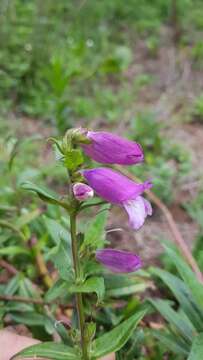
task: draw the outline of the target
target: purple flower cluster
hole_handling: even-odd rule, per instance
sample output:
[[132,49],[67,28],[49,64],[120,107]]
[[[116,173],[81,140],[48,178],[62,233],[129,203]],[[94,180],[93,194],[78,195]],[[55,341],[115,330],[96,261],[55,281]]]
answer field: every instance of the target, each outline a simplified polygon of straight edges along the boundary
[[[93,191],[103,199],[110,203],[124,208],[128,215],[130,226],[135,230],[141,228],[147,216],[152,214],[152,208],[150,203],[141,195],[145,190],[150,189],[152,185],[150,181],[142,183],[136,183],[122,174],[107,167],[100,167],[81,171],[88,185],[80,183],[73,186],[73,191],[77,200],[82,201],[93,195]],[[87,131],[86,136],[91,143],[81,145],[86,155],[100,163],[107,164],[134,165],[139,163],[144,160],[143,150],[139,144],[128,140],[107,132],[97,132]],[[96,256],[97,260],[104,264],[107,268],[114,272],[131,272],[140,268],[141,262],[137,255],[124,251],[109,249],[104,249],[96,251]]]

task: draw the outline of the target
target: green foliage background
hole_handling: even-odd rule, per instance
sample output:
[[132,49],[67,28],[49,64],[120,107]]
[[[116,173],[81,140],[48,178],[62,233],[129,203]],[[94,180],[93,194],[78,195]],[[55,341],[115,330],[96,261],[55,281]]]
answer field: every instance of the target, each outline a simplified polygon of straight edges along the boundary
[[[108,120],[115,119],[120,113],[112,114],[112,107],[118,107],[120,100],[109,87],[109,76],[115,76],[118,82],[122,81],[122,71],[128,68],[131,62],[134,44],[139,38],[143,38],[152,54],[156,51],[159,41],[159,34],[163,25],[169,25],[171,20],[171,0],[142,0],[129,0],[125,5],[122,0],[112,1],[93,1],[63,0],[56,2],[52,0],[39,1],[7,0],[1,0],[0,29],[1,46],[0,53],[0,95],[2,111],[13,108],[18,112],[33,116],[56,121],[59,129],[64,130],[77,116],[91,119],[100,114],[106,116]],[[183,41],[190,41],[195,31],[202,30],[203,26],[202,19],[203,9],[202,0],[178,0],[177,5],[177,16],[179,22],[185,31]],[[200,42],[194,56],[199,56]],[[121,90],[121,99],[124,95]],[[126,101],[122,100],[124,106]]]
[[[137,98],[142,96],[142,90],[152,91],[158,79],[149,71],[130,76],[137,49],[136,45],[140,43],[145,50],[144,55],[152,61],[156,60],[165,40],[173,44],[177,56],[176,61],[182,67],[178,54],[186,54],[192,70],[203,71],[203,0],[101,0],[43,0],[1,0],[0,7],[0,179],[0,257],[12,263],[18,270],[18,274],[10,278],[7,284],[0,284],[0,295],[19,296],[41,298],[33,285],[35,281],[40,287],[43,299],[54,302],[57,297],[64,304],[70,303],[73,289],[71,267],[68,250],[70,246],[69,224],[63,209],[56,209],[52,204],[60,201],[57,192],[63,198],[66,194],[66,174],[63,168],[51,158],[46,159],[44,142],[46,135],[40,133],[40,129],[47,130],[49,135],[62,134],[68,127],[79,125],[123,131],[125,136],[141,143],[145,153],[145,162],[142,166],[133,168],[132,172],[141,179],[152,178],[154,185],[153,191],[169,206],[176,203],[177,190],[183,185],[188,177],[201,182],[201,171],[196,175],[192,165],[190,149],[177,143],[165,134],[170,125],[156,118],[156,113],[147,109],[144,102],[138,109]],[[189,359],[202,360],[202,287],[195,279],[177,251],[169,248],[160,261],[160,266],[165,269],[153,268],[133,277],[105,275],[106,296],[104,300],[104,309],[99,312],[93,310],[86,303],[86,313],[99,324],[97,331],[101,334],[140,311],[147,290],[152,305],[145,301],[144,306],[159,326],[160,312],[164,331],[152,331],[146,324],[138,329],[132,328],[132,335],[123,349],[118,352],[117,359],[162,360],[164,356],[169,360]],[[0,306],[0,325],[5,326],[5,318],[8,314],[14,324],[23,323],[31,330],[33,335],[43,340],[50,340],[55,328],[55,303],[51,307],[51,315],[46,313],[41,305],[1,301]],[[203,200],[201,184],[200,190],[193,199],[180,204],[198,227],[197,241],[194,246],[194,256],[203,271],[202,239]],[[102,212],[87,226],[85,220],[80,223],[81,231],[86,230],[85,245],[95,249],[105,241],[106,212]],[[46,288],[36,267],[36,257],[39,250],[52,272],[55,267],[60,277],[51,289]],[[203,115],[203,88],[194,98],[186,115],[187,121],[201,126]],[[92,283],[85,283],[82,292],[95,292],[100,301],[104,294],[103,284],[96,275]],[[32,135],[24,134],[18,123],[23,117],[36,125]],[[50,200],[45,209],[40,200],[23,191],[22,184],[27,188]],[[90,261],[84,269],[87,278],[102,270]],[[66,345],[72,344],[63,324],[56,329]],[[111,309],[119,295],[126,304],[122,309]],[[30,245],[32,234],[36,235],[38,242]],[[56,192],[51,193],[42,187],[46,184]],[[183,113],[178,121],[186,121]],[[176,3],[176,18],[172,15]],[[167,28],[169,39],[163,35]],[[118,337],[117,342],[123,343],[123,339]],[[157,300],[157,290],[162,299]]]

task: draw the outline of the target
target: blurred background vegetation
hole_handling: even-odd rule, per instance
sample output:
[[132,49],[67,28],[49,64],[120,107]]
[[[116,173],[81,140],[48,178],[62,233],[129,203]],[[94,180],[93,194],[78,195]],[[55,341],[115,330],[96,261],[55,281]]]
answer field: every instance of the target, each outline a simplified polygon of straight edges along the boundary
[[[155,190],[169,204],[175,195],[174,190],[177,184],[184,183],[185,179],[195,162],[191,158],[200,159],[194,153],[200,150],[202,143],[198,125],[202,123],[203,111],[202,69],[203,65],[203,5],[201,0],[130,0],[125,4],[120,0],[102,1],[62,0],[56,3],[51,0],[39,1],[1,0],[0,25],[0,116],[2,127],[23,129],[29,126],[35,134],[48,133],[63,133],[68,127],[80,125],[96,128],[112,128],[142,143],[145,151],[147,168],[135,168],[136,175],[150,173],[157,183]],[[192,142],[192,148],[181,146],[188,142]],[[190,124],[194,125],[191,132]]]
[[[36,257],[39,251],[52,272],[51,250],[57,243],[57,233],[66,231],[68,224],[64,214],[50,205],[45,209],[39,200],[22,190],[21,184],[28,180],[41,184],[46,184],[63,196],[66,192],[66,175],[59,163],[55,163],[45,139],[49,136],[63,134],[66,129],[73,126],[81,126],[109,130],[118,133],[141,143],[145,152],[145,163],[130,170],[143,180],[149,177],[153,179],[154,186],[153,191],[170,209],[183,236],[193,252],[202,271],[203,267],[202,241],[203,237],[203,161],[202,157],[203,141],[203,0],[197,0],[79,0],[0,0],[0,207],[0,256],[18,269],[19,273],[5,281],[0,277],[0,294],[35,296],[31,281],[37,282],[44,293],[44,285],[36,268]],[[123,233],[109,234],[108,238],[114,245],[139,252],[146,266],[158,264],[170,273],[153,268],[143,275],[160,277],[155,281],[156,289],[155,294],[166,299],[152,305],[162,314],[162,321],[157,315],[134,335],[124,352],[129,354],[127,360],[139,359],[162,360],[164,355],[166,359],[185,359],[190,350],[194,333],[203,332],[198,317],[203,318],[200,298],[202,294],[189,271],[178,256],[174,265],[174,249],[169,249],[163,257],[160,242],[172,239],[165,222],[158,208],[154,207],[154,215],[137,235],[127,230]],[[106,286],[112,289],[107,296],[107,307],[103,313],[95,316],[103,327],[109,328],[140,306],[139,291],[143,292],[149,286],[141,280],[141,285],[126,283],[119,278],[113,290],[110,276]],[[0,306],[0,316],[3,327],[7,322],[8,313],[14,323],[23,323],[30,328],[35,337],[48,339],[53,330],[53,321],[41,317],[41,309],[33,305],[11,303]],[[129,304],[124,310],[109,310],[109,305],[119,292]],[[119,227],[125,221],[114,209],[106,228]],[[151,329],[165,326],[166,338],[159,332],[152,336]],[[37,244],[30,252],[30,239],[34,233],[38,240]],[[183,302],[182,293],[192,299],[191,303]],[[187,287],[191,282],[196,284],[195,290]],[[33,313],[25,318],[24,311]],[[117,359],[124,359],[121,351]],[[183,315],[186,323],[181,325]],[[177,344],[177,333],[181,337]],[[191,320],[186,319],[188,312]],[[176,270],[177,263],[181,267]]]
[[[1,0],[0,27],[1,48],[0,53],[0,98],[2,111],[13,109],[17,114],[24,114],[44,120],[53,121],[61,132],[80,118],[90,121],[98,117],[105,118],[106,123],[120,121],[129,107],[136,99],[137,92],[143,87],[156,80],[152,71],[144,71],[134,75],[129,74],[135,59],[139,58],[142,66],[142,56],[154,59],[159,55],[160,47],[165,47],[172,39],[188,57],[195,67],[201,68],[203,53],[202,31],[203,25],[203,6],[201,0],[142,0],[128,0],[125,5],[122,0],[100,1],[87,0],[61,1],[55,2],[51,0],[39,1]],[[202,94],[194,101],[194,111],[197,117],[202,115]],[[171,32],[167,37],[165,33],[166,29]]]

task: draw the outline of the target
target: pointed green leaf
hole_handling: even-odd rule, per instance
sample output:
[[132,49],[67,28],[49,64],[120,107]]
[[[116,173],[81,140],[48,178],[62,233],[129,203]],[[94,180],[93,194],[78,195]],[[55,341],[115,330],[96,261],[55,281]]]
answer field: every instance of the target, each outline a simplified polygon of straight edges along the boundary
[[167,253],[170,257],[175,266],[176,266],[177,270],[184,281],[187,284],[191,291],[193,295],[195,300],[202,311],[203,311],[203,287],[201,283],[197,280],[196,276],[193,272],[189,266],[178,253],[171,248],[165,245],[164,247],[165,247]]
[[48,232],[55,244],[59,244],[61,240],[61,239],[65,241],[66,242],[69,249],[70,251],[71,249],[71,239],[70,234],[65,227],[55,220],[50,218],[46,216],[43,216],[43,219]]
[[67,209],[68,209],[68,205],[64,203],[57,198],[51,193],[48,190],[41,187],[29,181],[27,181],[23,183],[22,182],[21,186],[23,189],[32,191],[36,193],[40,198],[40,199],[44,201],[52,204],[61,206]]
[[131,336],[134,330],[139,322],[143,317],[146,313],[144,311],[140,311],[123,322],[109,332],[106,333],[92,342],[92,356],[96,359],[102,356],[104,356],[112,352],[115,352],[122,348]]
[[95,261],[95,259],[90,259],[86,261],[81,265],[83,265],[82,267],[83,273],[85,278],[92,276],[100,275],[103,271],[103,265]]
[[[89,225],[86,232],[85,231],[85,236],[83,246],[90,246],[94,248],[95,249],[103,247],[104,243],[105,235],[105,227],[107,219],[108,213],[109,212],[104,210],[104,211],[99,212],[94,218]],[[106,210],[106,205],[105,208]]]
[[150,271],[151,272],[160,278],[170,289],[171,290],[178,301],[181,307],[198,330],[201,332],[202,328],[201,309],[198,306],[190,290],[186,284],[182,280],[170,273],[166,271],[159,268],[151,268]]
[[34,220],[41,214],[41,210],[39,209],[35,209],[35,210],[28,212],[27,212],[19,217],[16,222],[15,226],[19,229],[20,229],[24,226],[28,224]]
[[150,282],[148,283],[146,279],[145,282],[140,280],[137,275],[129,274],[105,274],[104,279],[105,277],[105,282],[106,292],[107,296],[119,297],[123,295],[123,296],[145,291],[149,286],[150,288]]
[[196,332],[196,330],[190,320],[188,319],[186,313],[184,317],[182,316],[184,315],[176,311],[169,305],[168,301],[166,301],[159,299],[154,300],[150,299],[150,303],[156,308],[158,312],[160,312],[165,319],[171,324],[175,326],[179,332],[187,341],[192,342],[193,337]]
[[76,350],[66,345],[60,344],[62,343],[44,342],[46,343],[43,343],[31,346],[21,351],[12,357],[11,360],[25,358],[30,358],[32,357],[36,359],[39,358],[47,358],[53,360],[79,360],[82,358],[77,354]]
[[[167,334],[162,331],[152,331],[152,333],[165,347],[171,351],[176,354],[184,355],[188,355],[188,352],[185,346],[185,344],[181,344],[180,340],[179,342],[179,337],[176,337],[170,334]],[[189,344],[188,347],[190,347]]]
[[0,255],[15,256],[20,254],[31,255],[29,250],[28,250],[25,248],[21,246],[13,245],[14,246],[10,246],[0,249]]
[[19,312],[14,312],[10,315],[13,320],[18,323],[23,324],[30,326],[44,326],[45,320],[45,316],[37,313],[33,311],[29,311],[21,313]]
[[90,277],[92,278],[88,278],[83,284],[78,285],[74,285],[70,287],[70,291],[73,292],[91,293],[94,292],[96,293],[98,298],[98,302],[99,302],[103,299],[105,290],[104,283],[104,279],[101,277]]
[[69,284],[63,280],[62,279],[58,279],[54,284],[47,292],[45,296],[45,301],[46,301],[50,302],[58,298],[64,297],[69,291]]
[[0,220],[0,229],[1,227],[3,228],[7,228],[14,232],[14,233],[18,234],[19,237],[23,240],[25,240],[25,236],[24,235],[19,229],[19,228],[9,222],[4,220]]
[[4,290],[4,294],[7,295],[14,295],[19,288],[21,280],[21,276],[22,276],[19,272],[18,274],[11,278],[11,280],[7,282],[7,284]]
[[50,257],[49,257],[53,262],[55,266],[58,270],[61,278],[68,281],[69,280],[73,280],[74,270],[73,272],[72,264],[72,260],[70,252],[70,250],[67,246],[67,244],[65,241],[61,240],[60,242],[53,250]]

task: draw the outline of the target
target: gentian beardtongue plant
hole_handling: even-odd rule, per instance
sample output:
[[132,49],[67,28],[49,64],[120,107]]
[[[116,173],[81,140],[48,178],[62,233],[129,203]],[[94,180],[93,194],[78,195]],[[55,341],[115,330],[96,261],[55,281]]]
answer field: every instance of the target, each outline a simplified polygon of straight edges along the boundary
[[[147,216],[152,214],[151,204],[142,196],[143,192],[152,186],[151,182],[136,183],[121,173],[108,168],[103,167],[87,170],[83,170],[85,166],[82,150],[91,158],[101,163],[131,165],[142,162],[144,158],[141,145],[106,132],[93,132],[80,128],[68,130],[62,139],[50,138],[54,143],[60,153],[60,159],[68,174],[69,192],[62,198],[55,196],[35,185],[29,183],[26,188],[36,192],[42,200],[53,205],[57,205],[67,212],[70,236],[71,249],[70,254],[66,252],[66,243],[64,238],[54,251],[53,263],[58,270],[58,278],[53,287],[48,290],[49,296],[60,297],[64,298],[64,289],[67,289],[68,297],[72,292],[76,300],[73,306],[77,312],[77,330],[74,322],[68,335],[72,338],[67,341],[70,345],[55,343],[39,344],[27,350],[23,350],[23,355],[31,355],[41,358],[42,352],[44,357],[50,358],[50,345],[55,353],[54,360],[64,359],[93,360],[100,359],[105,355],[119,350],[130,337],[137,324],[144,315],[143,311],[137,312],[121,323],[114,329],[94,339],[97,328],[96,323],[86,317],[86,310],[91,308],[94,297],[90,298],[90,293],[96,293],[98,302],[101,306],[105,290],[104,276],[96,260],[102,264],[109,270],[116,273],[129,273],[138,270],[141,266],[141,260],[137,255],[123,250],[105,249],[104,228],[104,223],[102,219],[102,229],[96,230],[96,236],[94,236],[94,226],[98,227],[97,218],[93,220],[85,235],[78,230],[78,217],[82,210],[99,205],[103,202],[84,202],[94,196],[94,191],[100,197],[106,201],[124,208],[128,214],[131,227],[137,230],[142,226]],[[61,283],[63,292],[58,291],[58,279]],[[91,298],[91,304],[88,303]]]
[[75,183],[73,186],[73,193],[75,197],[78,201],[84,201],[88,199],[93,197],[94,195],[94,190],[89,186],[83,183]]
[[135,142],[122,138],[119,136],[108,132],[100,131],[95,132],[93,131],[87,131],[86,136],[91,142],[88,144],[83,144],[81,145],[86,155],[99,163],[108,164],[133,165],[141,162],[144,160],[144,156],[143,151],[141,145]]
[[127,273],[134,272],[137,270],[141,268],[141,259],[137,255],[127,251],[111,249],[112,248],[108,248],[106,249],[101,249],[96,251],[96,259],[101,263],[108,269],[113,272],[118,273]]
[[142,183],[136,183],[122,174],[113,170],[109,168],[94,168],[96,169],[84,170],[80,171],[84,177],[89,185],[94,189],[98,196],[110,203],[124,207],[128,214],[129,218],[129,224],[133,229],[137,230],[143,225],[147,215],[152,215],[152,208],[150,202],[141,196],[144,191],[152,187],[152,183],[149,181]]

